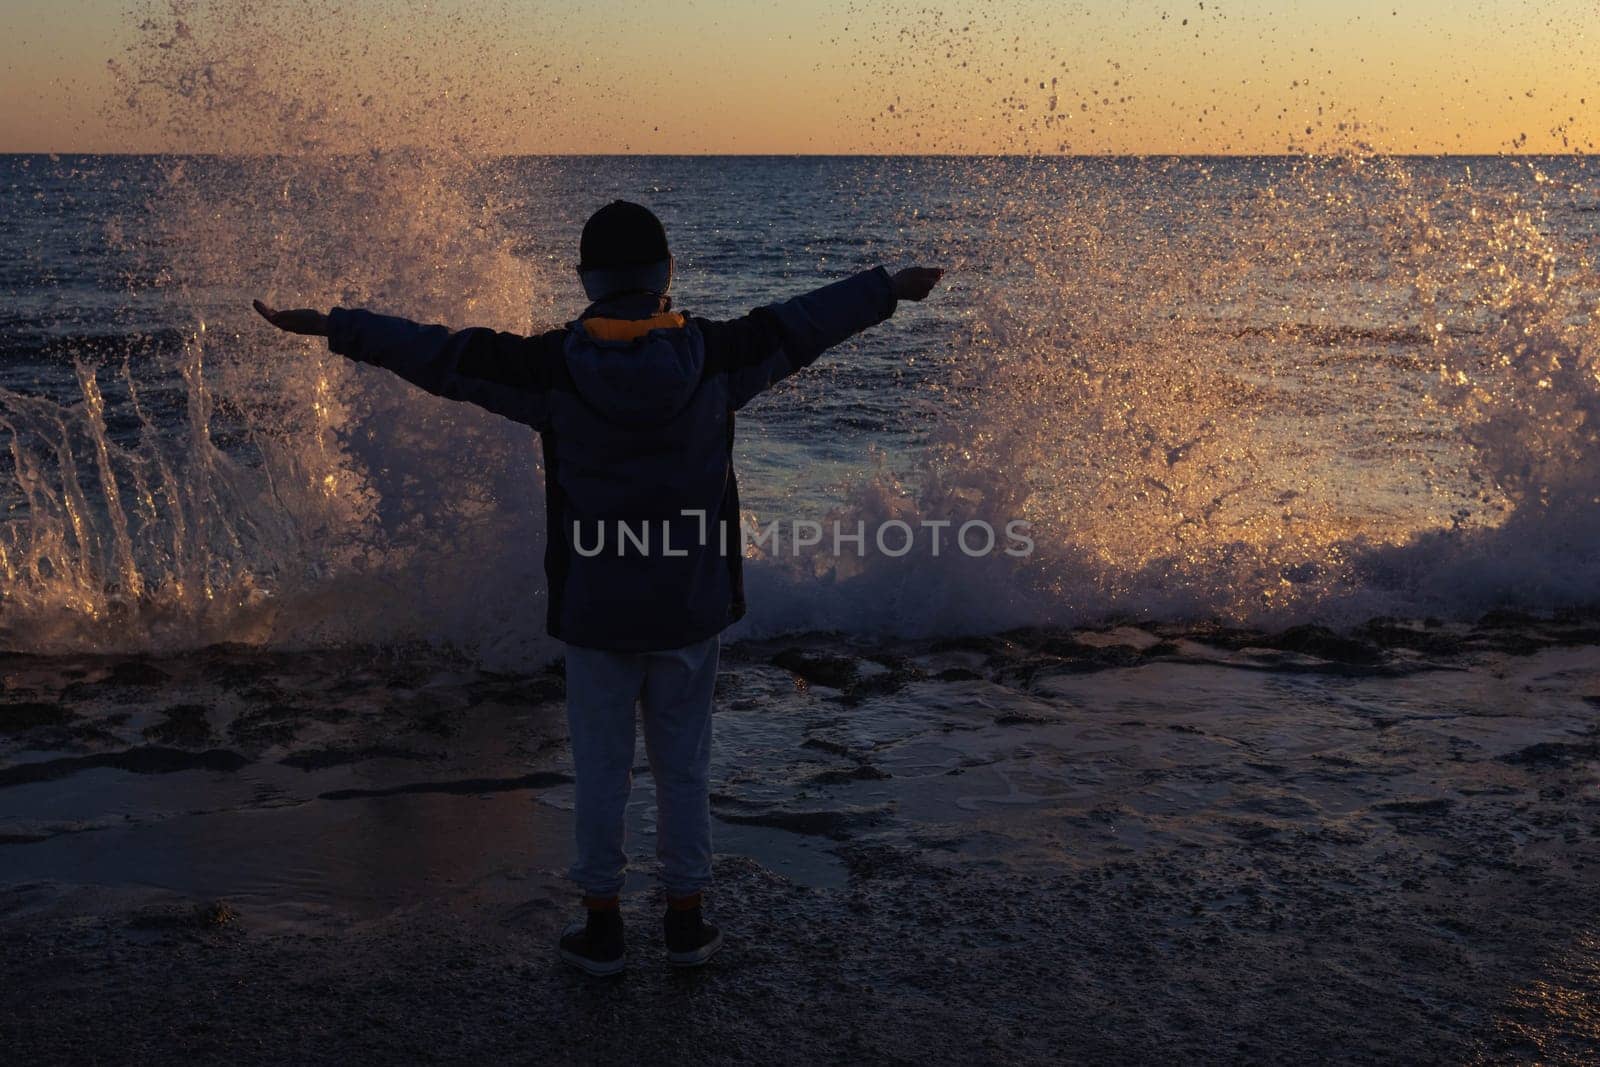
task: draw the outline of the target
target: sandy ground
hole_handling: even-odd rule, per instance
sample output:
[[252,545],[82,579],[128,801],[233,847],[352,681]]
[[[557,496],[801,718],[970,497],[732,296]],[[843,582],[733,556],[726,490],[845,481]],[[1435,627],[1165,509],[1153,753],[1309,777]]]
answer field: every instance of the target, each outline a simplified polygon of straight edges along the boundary
[[[719,854],[712,910],[730,945],[704,972],[670,972],[658,941],[659,905],[643,862],[627,902],[631,971],[605,983],[565,970],[552,951],[574,901],[563,880],[570,787],[558,673],[495,675],[443,653],[418,649],[275,654],[223,648],[167,659],[0,660],[0,1045],[10,1063],[169,1062],[178,1057],[253,1062],[1196,1062],[1600,1063],[1600,633],[1592,620],[1540,621],[1502,615],[1471,625],[1375,623],[1345,634],[1305,628],[1276,634],[1150,627],[1025,632],[933,643],[860,643],[820,635],[730,647],[721,679],[714,795]],[[649,778],[641,767],[632,818],[636,856],[650,854]]]

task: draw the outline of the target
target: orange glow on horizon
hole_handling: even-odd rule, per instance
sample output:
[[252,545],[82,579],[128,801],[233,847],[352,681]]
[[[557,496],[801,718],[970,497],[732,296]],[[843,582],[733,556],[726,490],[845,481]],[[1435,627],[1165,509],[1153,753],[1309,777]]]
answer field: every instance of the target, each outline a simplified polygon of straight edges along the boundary
[[[356,93],[416,106],[419,90],[396,70],[428,81],[433,120],[416,126],[413,141],[426,143],[457,122],[483,149],[509,153],[1272,153],[1363,148],[1394,153],[1593,152],[1598,134],[1585,54],[1600,8],[1573,0],[1537,5],[1489,0],[1466,12],[1444,1],[1265,4],[1262,0],[1109,4],[946,2],[904,7],[836,0],[801,0],[774,10],[719,0],[680,7],[629,0],[597,0],[580,11],[509,0],[492,17],[463,0],[414,8],[367,0],[311,29],[271,27],[267,42],[232,39],[218,69],[253,56],[282,63],[281,43],[322,33],[345,50],[337,68]],[[126,62],[140,25],[106,0],[17,0],[0,20],[8,108],[0,116],[0,151],[200,151],[238,149],[257,140],[137,128],[119,116],[123,86],[109,64]],[[283,89],[314,101],[318,79]],[[407,53],[416,37],[442,43]]]

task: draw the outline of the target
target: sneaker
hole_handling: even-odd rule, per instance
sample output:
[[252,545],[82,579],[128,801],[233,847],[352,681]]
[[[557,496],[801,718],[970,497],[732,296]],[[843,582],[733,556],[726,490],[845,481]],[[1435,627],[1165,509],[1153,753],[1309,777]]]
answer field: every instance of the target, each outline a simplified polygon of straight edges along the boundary
[[611,908],[589,908],[586,922],[573,924],[563,934],[559,943],[560,955],[563,960],[593,976],[603,977],[620,974],[625,966],[623,925],[619,909]]
[[702,965],[722,947],[722,939],[719,929],[703,920],[702,909],[697,899],[691,907],[679,907],[669,906],[664,917],[664,930],[668,962],[674,966],[689,967]]

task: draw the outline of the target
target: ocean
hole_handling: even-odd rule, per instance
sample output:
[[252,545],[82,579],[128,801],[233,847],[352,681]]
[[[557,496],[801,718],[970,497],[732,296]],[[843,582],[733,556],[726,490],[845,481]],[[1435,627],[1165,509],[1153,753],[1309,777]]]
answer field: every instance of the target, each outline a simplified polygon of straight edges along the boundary
[[[1595,1040],[1596,705],[1600,703],[1600,331],[1594,316],[1600,177],[1586,158],[517,158],[392,146],[214,157],[0,156],[0,935],[0,982],[21,992],[1,1030],[25,1060],[181,1047],[196,1055],[297,1058],[597,1058],[889,1062],[1586,1061]],[[569,907],[571,775],[558,647],[544,635],[542,456],[532,432],[273,331],[249,306],[355,306],[463,327],[542,329],[579,313],[575,242],[587,212],[617,196],[647,203],[664,218],[677,260],[676,307],[729,317],[875,265],[935,264],[949,272],[931,298],[827,355],[741,412],[736,459],[748,525],[788,532],[748,551],[749,616],[726,634],[715,715],[713,912],[731,942],[704,985],[658,982],[641,933],[642,974],[607,995],[574,986],[550,954]],[[629,931],[657,923],[645,862],[655,825],[643,753],[630,812]],[[914,533],[910,551],[833,551],[832,524]],[[960,529],[1024,523],[1032,552],[963,552]],[[809,522],[826,533],[796,552],[791,531]]]
[[[528,332],[570,321],[583,306],[572,268],[581,220],[615,196],[647,202],[665,218],[678,262],[677,308],[725,318],[880,263],[946,266],[942,290],[762,397],[740,420],[738,462],[750,525],[908,522],[920,536],[906,555],[761,544],[751,551],[752,613],[734,636],[819,630],[909,637],[1103,621],[1351,624],[1376,615],[1470,619],[1496,606],[1547,612],[1593,604],[1600,575],[1589,541],[1595,512],[1594,246],[1600,211],[1585,159],[482,158],[377,152],[356,158],[10,157],[1,162],[5,429],[0,589],[6,645],[28,651],[173,649],[236,640],[285,648],[422,639],[523,666],[553,654],[542,638],[540,451],[531,432],[357,368],[253,320],[251,296],[282,306],[360,306],[426,320]],[[931,522],[1027,523],[1035,548],[1025,559],[934,550]]]

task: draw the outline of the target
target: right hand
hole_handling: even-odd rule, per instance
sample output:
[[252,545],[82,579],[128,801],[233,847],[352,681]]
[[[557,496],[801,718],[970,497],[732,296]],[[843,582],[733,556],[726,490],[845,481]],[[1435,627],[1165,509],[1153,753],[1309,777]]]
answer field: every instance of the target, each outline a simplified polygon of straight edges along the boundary
[[297,309],[277,310],[255,299],[252,304],[256,311],[270,323],[279,329],[288,332],[305,335],[328,336],[328,318],[324,313],[311,309]]
[[928,295],[944,274],[943,269],[924,267],[911,267],[897,272],[890,277],[891,287],[897,300],[921,301]]

